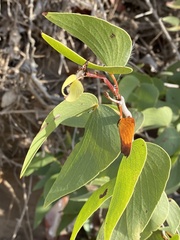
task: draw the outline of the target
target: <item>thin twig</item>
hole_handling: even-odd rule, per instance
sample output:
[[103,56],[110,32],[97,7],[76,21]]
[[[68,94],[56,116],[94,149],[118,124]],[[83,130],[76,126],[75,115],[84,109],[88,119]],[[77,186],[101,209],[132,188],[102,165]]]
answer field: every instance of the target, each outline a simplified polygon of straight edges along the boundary
[[47,109],[48,105],[40,96],[36,91],[31,83],[29,81],[28,86],[30,91],[36,98],[41,104],[45,109],[46,107]]
[[32,109],[33,110],[26,110],[28,109],[23,110],[25,109],[19,110],[8,110],[6,109],[2,111],[1,110],[0,115],[13,114],[20,114],[24,113],[25,114],[29,113],[33,113],[37,114],[41,112],[44,113],[47,111],[36,110]]
[[173,41],[170,35],[164,25],[161,19],[158,15],[156,10],[154,9],[152,4],[151,4],[150,0],[145,0],[147,5],[148,5],[149,8],[155,18],[158,22],[161,28],[169,43],[172,49],[173,53],[175,53],[178,59],[179,61],[180,59],[180,54],[176,45]]
[[[29,217],[29,211],[28,206],[27,204],[26,211],[26,215],[27,223],[29,231],[29,239],[32,240],[33,240],[33,234],[31,225]],[[27,202],[28,204],[32,191],[32,175],[29,180],[28,191],[27,196],[28,200],[27,198]]]
[[3,174],[1,170],[0,173],[0,183],[7,189],[10,194],[12,198],[11,203],[9,207],[9,212],[10,214],[10,210],[13,208],[14,202],[16,203],[18,207],[20,212],[21,212],[21,208],[20,201],[16,195],[16,194],[12,186],[8,181],[3,178]]
[[100,80],[98,79],[97,79],[97,95],[99,103],[103,102],[102,101],[101,90]]
[[[24,202],[24,206],[21,214],[20,219],[18,219],[15,229],[13,234],[12,239],[13,240],[15,239],[20,228],[21,228],[24,217],[28,209],[28,202],[31,194],[32,184],[32,177],[28,178],[31,180],[29,182],[28,193],[26,193],[26,185],[24,179],[23,181],[23,185],[22,183],[23,189],[23,194]],[[32,231],[30,231],[30,234],[29,239],[32,240],[33,240]]]

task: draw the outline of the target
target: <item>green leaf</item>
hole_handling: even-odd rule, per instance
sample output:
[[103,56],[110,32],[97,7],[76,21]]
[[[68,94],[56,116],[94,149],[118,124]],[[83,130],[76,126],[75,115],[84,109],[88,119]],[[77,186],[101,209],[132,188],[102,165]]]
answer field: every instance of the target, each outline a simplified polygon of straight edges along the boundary
[[135,77],[139,80],[141,84],[143,83],[147,83],[152,84],[153,82],[152,77],[151,77],[147,74],[142,73],[138,72],[133,72],[131,75]]
[[128,99],[130,95],[136,87],[140,86],[140,83],[137,77],[136,79],[136,76],[130,75],[128,76],[123,77],[119,84],[119,88],[122,96],[124,97],[127,102],[128,100]]
[[142,83],[139,88],[138,87],[134,93],[135,99],[136,108],[137,106],[139,110],[142,110],[150,107],[154,107],[157,101],[159,96],[159,92],[157,88],[153,84],[147,83]]
[[[116,160],[117,161],[115,161],[107,168],[98,175],[97,178],[102,178],[103,176],[106,180],[108,177],[108,182],[111,179],[116,178],[120,162],[121,162],[123,156],[121,153]],[[93,179],[92,184],[94,181]],[[96,178],[95,179],[96,181]]]
[[149,240],[163,240],[162,236],[162,232],[158,230],[152,234],[148,239]]
[[113,192],[115,181],[115,179],[113,179],[102,186],[97,190],[95,191],[84,205],[77,217],[73,230],[70,240],[74,240],[76,238],[77,234],[85,222],[108,198],[110,198]]
[[[140,235],[147,225],[160,199],[163,192],[169,175],[170,167],[170,159],[166,152],[162,148],[157,145],[151,143],[147,143],[147,158],[144,167],[136,185],[134,191],[133,195],[115,230],[114,234],[119,236],[117,239],[121,239],[125,240],[134,239],[132,240],[140,239]],[[124,193],[123,195],[118,195],[124,198]],[[112,239],[115,239],[113,234]],[[120,205],[116,205],[119,207]]]
[[63,213],[59,228],[58,229],[58,233],[59,233],[63,230],[68,227],[68,225],[72,223],[77,216],[79,212],[83,205],[83,202],[78,201],[80,202],[71,201],[71,199],[68,203],[68,204],[64,210]]
[[[121,67],[125,66],[129,60],[132,48],[132,42],[129,35],[124,30],[101,19],[94,17],[86,15],[77,14],[71,13],[57,13],[49,12],[44,14],[46,18],[55,24],[64,29],[72,35],[76,37],[86,44],[94,53],[106,66]],[[133,69],[129,68],[129,72]]]
[[154,77],[152,78],[151,79],[153,83],[155,87],[156,86],[159,92],[160,93],[164,93],[164,87],[165,89],[164,84],[162,80],[162,79]]
[[77,101],[73,102],[70,102],[64,101],[55,107],[47,117],[43,123],[39,132],[33,140],[30,147],[25,159],[21,172],[21,177],[24,175],[28,167],[36,153],[42,145],[47,138],[60,123],[65,120],[73,116],[75,116],[85,111],[91,110],[97,106],[97,99],[94,95],[86,93],[84,93],[79,97]]
[[62,94],[65,96],[67,96],[64,91],[66,87],[73,83],[74,81],[78,80],[75,74],[70,75],[67,79],[66,77],[66,79],[63,83],[61,90]]
[[[39,180],[33,188],[33,190],[44,189],[46,184],[52,176],[53,179],[61,169],[61,167],[60,163],[56,161],[51,164],[46,167],[48,167],[47,169],[45,168],[42,169],[41,173],[38,172],[38,176],[41,176],[40,180]],[[43,174],[41,174],[42,172],[43,170]],[[28,169],[27,170],[28,172]]]
[[[133,119],[134,117],[135,123],[135,131],[136,133],[141,126],[142,126],[144,119],[144,115],[140,112],[134,109],[129,109],[132,114]],[[118,111],[117,104],[116,106],[113,102],[113,104],[106,104],[107,107],[109,107],[114,110],[117,114],[118,118],[117,119],[118,122],[119,118]]]
[[76,14],[70,13],[62,13],[48,12],[45,16],[48,20],[52,22],[58,26],[64,29],[72,35],[76,37],[86,44],[105,65],[120,66],[125,66],[129,60],[132,48],[132,42],[130,37],[126,31],[99,18],[87,15]]
[[89,118],[85,127],[85,132],[84,136],[80,142],[75,147],[73,151],[67,159],[60,173],[47,196],[45,201],[45,205],[47,205],[59,198],[81,187],[90,181],[102,171],[106,168],[116,159],[119,154],[120,150],[120,142],[117,125],[117,116],[115,112],[111,109],[103,105],[101,105],[94,110]]
[[176,1],[171,1],[166,3],[167,6],[173,9],[180,9],[180,0],[174,0]]
[[72,102],[76,101],[82,94],[84,90],[82,83],[78,80],[76,80],[70,85],[69,89],[69,93],[67,97],[66,98],[67,101]]
[[44,201],[44,197],[42,196],[41,195],[36,206],[35,213],[34,223],[33,228],[37,228],[37,227],[42,221],[46,214],[51,208],[53,206],[49,205],[49,206],[45,208],[43,205]]
[[166,101],[169,103],[173,104],[179,107],[180,109],[180,103],[179,98],[180,94],[180,90],[178,87],[177,89],[169,88],[167,91],[166,97]]
[[180,29],[180,18],[173,16],[169,16],[162,18],[163,21],[172,25],[172,27],[167,27],[167,30],[173,32],[179,31]]
[[180,29],[180,19],[178,17],[172,16],[168,16],[161,19],[163,20],[163,21],[171,25],[173,27],[167,27],[167,30],[170,31],[179,31]]
[[156,108],[167,107],[169,107],[171,109],[172,113],[172,117],[171,122],[175,122],[178,118],[179,120],[179,107],[174,105],[175,104],[170,103],[166,101],[158,100],[157,105],[156,103]]
[[180,25],[176,26],[167,28],[168,31],[175,32],[180,31]]
[[144,114],[143,116],[142,112],[137,111],[133,109],[132,110],[130,109],[131,112],[133,117],[135,120],[135,132],[139,132],[138,131],[141,127],[143,125],[144,119]]
[[167,128],[165,128],[163,132],[155,139],[154,143],[158,144],[159,145],[171,156],[180,148],[180,135],[175,128],[171,127]]
[[172,167],[171,170],[170,177],[167,184],[166,189],[166,193],[169,194],[170,194],[176,191],[180,186],[180,173],[179,175],[180,171],[180,154],[178,158],[178,159]]
[[[77,64],[81,65],[81,66],[85,64],[87,60],[79,55],[75,52],[60,42],[56,40],[44,33],[41,34],[44,40],[58,52],[60,53],[70,60],[76,63]],[[98,70],[107,72],[115,74],[128,74],[132,72],[132,68],[123,66],[101,66],[88,61],[88,65],[87,66],[88,68]]]
[[170,240],[180,240],[180,235],[176,234],[170,238],[172,239]]
[[180,62],[180,61],[176,61],[176,62],[172,64],[172,65],[167,68],[167,71],[171,73],[171,75],[167,76],[167,82],[173,83],[175,84],[179,84],[180,74],[179,68]]
[[142,139],[138,139],[133,142],[131,153],[128,158],[124,157],[123,158],[120,165],[115,185],[112,198],[107,215],[106,216],[104,227],[104,239],[110,239],[113,231],[115,227],[127,206],[132,196],[134,191],[134,187],[135,187],[142,170],[146,160],[147,155],[146,144]]
[[67,126],[74,127],[84,128],[90,116],[89,112],[84,112],[80,114],[69,118],[63,121],[62,124],[63,125]]
[[142,112],[144,116],[144,121],[142,127],[146,129],[150,129],[162,127],[166,127],[167,126],[171,123],[172,119],[172,110],[168,107],[163,107],[159,108],[149,108],[145,110]]
[[180,209],[176,202],[172,199],[170,199],[169,202],[169,210],[168,215],[166,220],[168,225],[167,227],[163,227],[162,229],[172,234],[178,233],[177,232],[178,228],[180,224]]
[[153,232],[157,230],[165,221],[167,217],[169,208],[169,203],[166,195],[163,191],[163,193],[154,211],[150,220],[141,235],[142,240],[143,239],[147,239],[152,233]]
[[88,200],[92,193],[91,192],[87,192],[89,193],[86,193],[82,195],[75,197],[71,198],[71,201],[84,202],[86,202]]
[[56,174],[54,174],[50,176],[49,177],[45,183],[45,185],[43,187],[43,192],[44,200],[50,190],[53,184],[57,178],[57,177],[59,173],[59,172]]
[[163,21],[170,24],[174,26],[178,26],[180,22],[180,19],[174,16],[168,16],[161,19],[163,20]]
[[57,161],[57,159],[52,155],[48,153],[44,153],[40,152],[41,153],[37,153],[35,157],[33,159],[29,166],[29,167],[25,173],[24,176],[28,176],[41,168],[42,168],[47,165],[55,161]]

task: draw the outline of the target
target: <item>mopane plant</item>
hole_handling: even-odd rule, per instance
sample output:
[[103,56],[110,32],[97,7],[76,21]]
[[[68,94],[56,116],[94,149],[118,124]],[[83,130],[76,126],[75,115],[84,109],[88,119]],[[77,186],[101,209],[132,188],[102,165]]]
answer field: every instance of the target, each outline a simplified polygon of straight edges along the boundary
[[[32,170],[36,153],[50,134],[61,124],[68,126],[84,128],[84,135],[68,157],[54,179],[48,183],[50,187],[44,194],[44,206],[48,206],[57,200],[78,190],[97,179],[104,179],[96,191],[92,192],[79,212],[76,219],[70,240],[75,239],[80,229],[96,210],[102,207],[108,210],[97,236],[97,240],[132,239],[178,239],[179,216],[180,216],[179,208],[173,200],[169,201],[165,192],[165,188],[169,177],[171,165],[171,159],[164,149],[154,143],[146,142],[140,138],[134,140],[134,134],[142,128],[144,119],[143,113],[134,109],[127,109],[125,91],[123,92],[117,80],[117,74],[128,74],[132,72],[132,68],[126,66],[132,52],[132,40],[126,31],[103,20],[91,16],[69,13],[53,13],[49,12],[43,14],[47,19],[65,30],[88,46],[101,62],[103,65],[98,65],[85,59],[60,42],[42,32],[42,38],[57,51],[75,63],[80,66],[78,71],[67,78],[63,83],[62,90],[65,100],[55,107],[44,120],[40,130],[34,139],[27,154],[20,176],[29,176],[29,168]],[[98,79],[102,80],[109,90],[104,96],[109,100],[109,104],[100,104],[94,95],[84,91],[83,84],[87,78]],[[131,89],[132,85],[126,90],[126,94]],[[68,95],[64,92],[69,87]],[[154,108],[154,114],[158,108]]]

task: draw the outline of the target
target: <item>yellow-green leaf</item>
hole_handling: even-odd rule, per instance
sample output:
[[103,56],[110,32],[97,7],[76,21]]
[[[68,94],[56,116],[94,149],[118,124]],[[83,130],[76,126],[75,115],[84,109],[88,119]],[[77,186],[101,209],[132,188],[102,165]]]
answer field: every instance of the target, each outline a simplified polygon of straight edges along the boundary
[[[81,66],[85,64],[87,60],[60,42],[44,33],[42,33],[42,38],[52,47],[58,52],[60,53],[70,60],[76,63],[77,64],[81,65]],[[88,61],[88,68],[106,72],[116,74],[128,74],[132,72],[132,68],[126,66],[122,66],[118,65],[114,66],[110,65],[111,66],[106,66],[98,65]]]
[[73,74],[69,76],[64,82],[62,86],[61,91],[64,96],[67,96],[67,93],[66,95],[64,91],[65,89],[65,88],[75,81],[76,79],[77,81],[77,78],[75,74]]
[[69,93],[67,97],[66,98],[67,101],[72,102],[73,102],[79,98],[82,94],[84,90],[82,83],[78,80],[76,80],[70,85],[69,92]]
[[147,155],[147,149],[146,144],[143,139],[138,139],[133,142],[131,153],[128,158],[123,157],[119,169],[117,176],[115,185],[112,198],[107,215],[105,220],[104,229],[104,239],[110,239],[114,229],[126,208],[132,196],[137,182],[141,174],[143,168],[146,161]]

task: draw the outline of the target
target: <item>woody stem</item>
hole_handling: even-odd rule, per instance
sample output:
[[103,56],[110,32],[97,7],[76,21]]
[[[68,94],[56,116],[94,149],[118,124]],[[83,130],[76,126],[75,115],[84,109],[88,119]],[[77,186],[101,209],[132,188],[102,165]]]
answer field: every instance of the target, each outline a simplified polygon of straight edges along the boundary
[[104,82],[113,94],[115,97],[116,93],[116,90],[109,80],[103,75],[96,73],[86,72],[85,75],[85,77],[96,78],[98,78],[104,81]]
[[115,92],[115,96],[117,100],[121,100],[121,96],[119,92],[119,87],[116,79],[114,75],[115,74],[110,74],[111,77],[114,83]]

